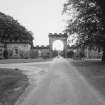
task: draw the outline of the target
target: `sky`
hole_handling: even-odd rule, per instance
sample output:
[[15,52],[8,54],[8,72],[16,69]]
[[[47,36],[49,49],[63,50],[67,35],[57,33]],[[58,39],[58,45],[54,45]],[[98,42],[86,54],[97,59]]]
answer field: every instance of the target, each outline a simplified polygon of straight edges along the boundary
[[53,50],[55,50],[60,51],[58,50],[63,51],[64,47],[64,45],[62,41],[60,40],[56,40],[55,42],[54,40],[53,46]]
[[6,14],[14,17],[14,19],[19,20],[17,21],[28,29],[28,30],[33,32],[34,36],[34,45],[48,45],[49,41],[48,36],[49,33],[59,33],[63,31],[65,27],[64,26],[65,22],[63,20],[63,16],[61,14],[63,7],[64,0],[0,0],[0,11]]

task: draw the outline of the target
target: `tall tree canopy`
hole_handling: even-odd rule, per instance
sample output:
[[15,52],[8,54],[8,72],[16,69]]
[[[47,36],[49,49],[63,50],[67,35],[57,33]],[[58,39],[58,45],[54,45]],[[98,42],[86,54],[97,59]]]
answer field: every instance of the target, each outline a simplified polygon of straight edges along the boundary
[[78,44],[81,45],[97,45],[102,47],[103,49],[103,62],[105,59],[105,16],[103,10],[104,12],[104,9],[102,3],[99,2],[99,0],[68,0],[64,5],[64,10],[63,8],[64,13],[66,13],[69,17],[70,15],[70,17],[67,23],[67,27],[66,30],[69,34],[69,35],[74,33],[78,33]]
[[5,14],[0,12],[0,40],[1,42],[12,41],[13,41],[28,42],[32,44],[33,39],[33,35],[32,32],[28,31],[24,26],[20,25],[20,23],[12,17],[7,15],[5,15]]

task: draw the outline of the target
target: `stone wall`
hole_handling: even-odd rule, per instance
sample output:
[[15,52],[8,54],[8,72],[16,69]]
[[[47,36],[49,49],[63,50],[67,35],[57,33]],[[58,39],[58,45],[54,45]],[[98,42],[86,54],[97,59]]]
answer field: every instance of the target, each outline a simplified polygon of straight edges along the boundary
[[45,58],[49,57],[49,52],[50,54],[49,47],[50,46],[37,46],[33,48],[31,52],[31,56],[35,58],[36,58],[40,57]]
[[1,59],[5,57],[3,57],[4,48],[4,44],[0,43],[0,57]]
[[89,47],[85,47],[84,49],[78,48],[75,49],[74,52],[75,57],[80,58],[81,58],[81,53],[83,56],[83,57],[91,59],[95,59],[94,58],[96,59],[101,58],[103,53],[101,48],[99,52],[99,48],[97,48],[95,47],[90,49]]

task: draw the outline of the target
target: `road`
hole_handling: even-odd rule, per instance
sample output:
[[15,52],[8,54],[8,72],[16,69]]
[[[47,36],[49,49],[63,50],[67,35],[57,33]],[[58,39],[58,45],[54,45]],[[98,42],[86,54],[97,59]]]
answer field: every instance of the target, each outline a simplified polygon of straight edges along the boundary
[[[66,59],[60,58],[55,58],[53,61],[46,65],[44,64],[46,66],[42,66],[42,64],[38,64],[40,65],[45,69],[47,68],[45,75],[41,77],[39,75],[39,78],[41,78],[37,85],[36,87],[35,83],[36,85],[35,78],[36,74],[33,73],[32,70],[27,72],[26,70],[25,72],[29,77],[30,78],[31,76],[30,83],[31,81],[31,86],[28,87],[25,92],[16,103],[16,105],[105,105],[104,102],[104,101],[101,96],[85,79],[76,69],[76,68],[71,65]],[[29,76],[30,73],[28,72],[32,72],[33,75]],[[42,74],[44,73],[43,71]],[[24,67],[25,69],[25,66]],[[35,79],[32,79],[33,78]]]

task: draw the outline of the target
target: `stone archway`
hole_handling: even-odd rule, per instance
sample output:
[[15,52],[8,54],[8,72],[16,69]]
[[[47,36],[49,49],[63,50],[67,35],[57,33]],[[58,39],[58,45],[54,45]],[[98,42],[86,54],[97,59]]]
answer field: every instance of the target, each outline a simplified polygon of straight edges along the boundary
[[53,47],[53,42],[57,40],[61,40],[63,42],[64,46],[64,57],[67,57],[67,39],[68,37],[66,33],[62,34],[61,33],[59,34],[54,33],[56,34],[54,34],[50,33],[49,36],[49,43],[50,53],[50,57],[52,57]]

